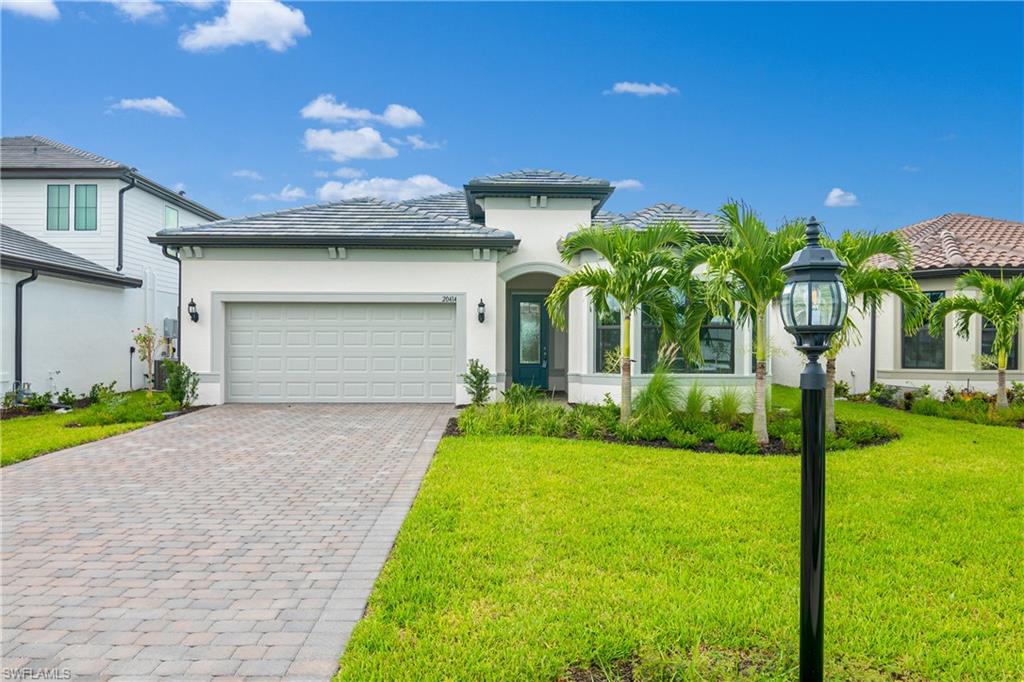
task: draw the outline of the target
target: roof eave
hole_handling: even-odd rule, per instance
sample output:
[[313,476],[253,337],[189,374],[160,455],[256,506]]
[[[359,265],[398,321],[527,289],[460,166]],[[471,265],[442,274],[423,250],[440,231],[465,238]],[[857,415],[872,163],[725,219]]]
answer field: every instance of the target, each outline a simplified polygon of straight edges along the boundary
[[502,250],[510,250],[518,247],[520,240],[516,238],[488,237],[407,237],[351,237],[324,235],[210,235],[177,232],[172,234],[161,233],[148,237],[151,243],[168,246],[276,247],[331,247],[428,248],[488,248]]
[[1024,274],[1024,266],[998,266],[986,265],[982,266],[974,265],[965,265],[963,266],[944,266],[932,268],[916,268],[911,271],[912,276],[916,278],[933,278],[955,276],[959,276],[971,271],[978,271],[984,274],[997,275],[1001,273],[1009,275],[1017,275]]
[[495,197],[511,197],[518,198],[539,195],[560,198],[589,198],[595,202],[591,209],[591,216],[595,216],[601,209],[615,189],[610,185],[593,185],[559,186],[537,183],[528,183],[512,185],[497,183],[471,183],[464,184],[464,190],[470,215],[474,218],[483,218],[483,211],[476,203],[476,198]]
[[142,280],[113,273],[105,274],[42,261],[15,256],[3,256],[0,265],[5,268],[29,271],[33,270],[53,276],[67,279],[123,288],[140,288],[143,284]]

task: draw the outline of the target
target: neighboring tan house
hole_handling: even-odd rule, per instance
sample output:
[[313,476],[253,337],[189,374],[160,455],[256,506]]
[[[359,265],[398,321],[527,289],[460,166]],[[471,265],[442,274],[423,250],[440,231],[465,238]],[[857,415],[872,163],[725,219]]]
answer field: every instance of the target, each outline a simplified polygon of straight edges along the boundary
[[[902,306],[894,297],[888,296],[874,317],[858,317],[857,325],[861,333],[860,341],[843,349],[837,359],[836,378],[850,382],[852,392],[867,392],[872,382],[909,387],[929,385],[938,393],[948,384],[961,388],[968,386],[991,392],[995,390],[995,370],[981,368],[978,356],[990,355],[994,329],[978,316],[973,319],[969,339],[956,335],[952,320],[947,320],[941,337],[933,337],[926,327],[909,337],[902,333]],[[989,275],[1008,277],[1024,273],[1024,223],[964,214],[947,214],[899,229],[912,249],[914,277],[932,301],[954,293],[956,277],[975,268]],[[776,381],[789,385],[797,385],[802,364],[793,352],[776,352],[773,369]],[[1023,348],[1018,334],[1007,372],[1007,381],[1024,381],[1020,363]]]
[[[552,327],[543,301],[558,278],[580,264],[561,262],[559,240],[581,226],[621,221],[638,229],[670,219],[680,220],[705,238],[714,239],[720,232],[716,217],[665,203],[625,216],[600,210],[614,189],[606,180],[547,171],[519,171],[473,179],[459,192],[399,203],[358,199],[162,231],[150,240],[175,251],[181,259],[183,307],[195,302],[198,322],[185,318],[182,329],[182,359],[201,375],[200,402],[468,402],[461,377],[469,359],[478,358],[492,373],[499,388],[518,381],[565,393],[570,401],[599,402],[606,393],[618,399],[618,373],[604,373],[605,354],[621,344],[620,318],[597,319],[582,290],[571,297],[566,333]],[[753,383],[749,329],[716,320],[704,330],[705,363],[680,376],[686,382],[697,380],[710,388],[734,385],[747,392]],[[651,324],[637,324],[633,341],[637,386],[643,386],[656,358],[659,331]]]
[[2,270],[2,351],[0,355],[0,383],[5,393],[19,380],[38,392],[69,388],[79,394],[95,383],[117,381],[119,388],[142,387],[145,365],[132,356],[131,330],[149,322],[159,334],[173,334],[177,312],[178,265],[147,240],[160,229],[216,220],[222,216],[142,176],[129,166],[39,136],[4,137],[0,146],[0,266]]

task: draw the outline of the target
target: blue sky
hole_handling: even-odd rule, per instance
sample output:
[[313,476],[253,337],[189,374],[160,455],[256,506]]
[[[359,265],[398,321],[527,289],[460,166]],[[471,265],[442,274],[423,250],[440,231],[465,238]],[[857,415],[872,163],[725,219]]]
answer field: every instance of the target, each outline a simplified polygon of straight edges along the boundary
[[948,211],[1024,220],[1024,5],[1018,3],[796,4],[449,4],[225,3],[197,0],[186,3],[49,3],[45,1],[2,13],[2,134],[41,134],[126,162],[169,187],[182,182],[191,197],[231,216],[363,193],[397,196],[462,184],[472,176],[521,168],[550,168],[616,180],[635,179],[640,187],[616,191],[607,208],[624,212],[665,200],[712,212],[728,197],[743,198],[773,223],[786,216],[815,214],[832,229],[892,229]]

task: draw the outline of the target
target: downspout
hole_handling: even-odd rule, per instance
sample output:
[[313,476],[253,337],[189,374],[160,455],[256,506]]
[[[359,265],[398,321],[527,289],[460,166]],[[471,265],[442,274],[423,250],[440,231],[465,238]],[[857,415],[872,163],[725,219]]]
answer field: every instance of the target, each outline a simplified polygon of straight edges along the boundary
[[877,312],[876,305],[871,305],[870,336],[869,378],[869,390],[876,382],[876,338]]
[[22,338],[23,326],[22,322],[23,314],[23,294],[22,290],[24,285],[36,280],[38,276],[37,270],[33,269],[29,277],[16,282],[15,293],[15,378],[14,383],[16,391],[20,390],[22,383]]
[[123,268],[124,238],[124,194],[129,190],[136,186],[135,176],[131,176],[127,185],[119,190],[118,195],[118,238],[117,265],[116,269],[119,273]]
[[181,294],[182,288],[181,265],[181,260],[176,251],[174,255],[171,255],[168,246],[162,245],[162,252],[164,256],[177,262],[178,270],[177,312],[178,330],[178,335],[175,351],[176,358],[180,363],[182,359],[181,350],[183,331],[183,325],[181,317]]

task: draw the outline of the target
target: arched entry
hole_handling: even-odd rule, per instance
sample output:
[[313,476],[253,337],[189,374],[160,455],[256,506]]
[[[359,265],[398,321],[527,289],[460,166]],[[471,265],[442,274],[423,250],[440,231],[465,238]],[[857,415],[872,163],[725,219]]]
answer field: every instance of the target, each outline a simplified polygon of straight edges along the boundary
[[506,337],[505,350],[506,384],[517,383],[537,386],[545,390],[567,391],[568,343],[568,333],[552,325],[544,302],[560,275],[564,273],[556,266],[549,268],[524,270],[507,277],[505,286],[506,298]]

